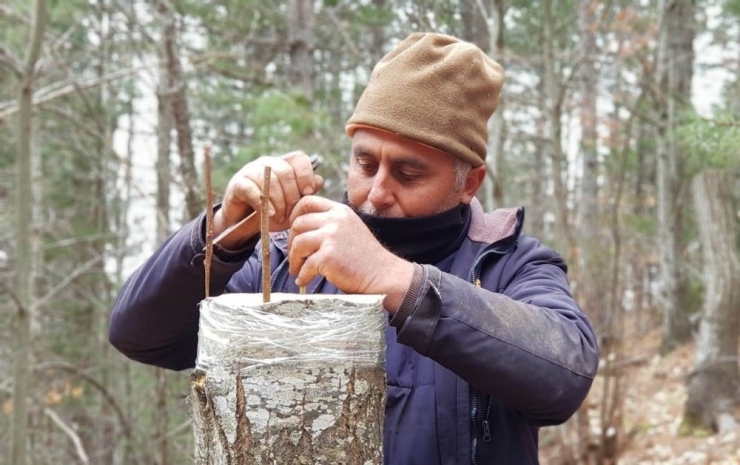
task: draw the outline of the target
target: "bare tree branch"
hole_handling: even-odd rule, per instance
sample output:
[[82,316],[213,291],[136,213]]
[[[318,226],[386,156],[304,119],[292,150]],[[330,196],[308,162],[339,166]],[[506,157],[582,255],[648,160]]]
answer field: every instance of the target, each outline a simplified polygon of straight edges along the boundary
[[54,411],[49,408],[44,408],[43,412],[48,417],[68,436],[74,445],[76,451],[81,463],[85,465],[89,464],[89,460],[78,434],[57,415]]
[[15,303],[18,308],[18,314],[25,314],[27,310],[21,301],[19,297],[16,292],[7,285],[5,281],[0,281],[0,287],[11,299]]
[[20,60],[11,54],[9,50],[4,46],[0,46],[0,65],[8,69],[14,73],[19,80],[22,76],[23,70],[23,66]]
[[265,87],[273,87],[276,85],[272,82],[264,79],[256,75],[251,75],[237,71],[237,70],[227,68],[223,68],[211,63],[210,63],[205,66],[210,71],[219,74],[224,77],[248,83],[258,84]]
[[0,4],[0,17],[6,17],[11,19],[17,22],[27,25],[31,25],[31,20],[27,17],[15,11],[8,6]]
[[[93,88],[102,84],[135,74],[143,69],[148,69],[149,65],[143,65],[132,68],[125,69],[110,73],[101,77],[88,79],[81,81],[76,86],[65,81],[47,86],[34,93],[33,102],[34,105],[42,105],[56,99],[70,94],[76,91]],[[0,103],[0,122],[18,112],[19,108],[18,104],[14,102]]]
[[34,302],[31,307],[34,311],[40,308],[53,297],[73,281],[86,272],[91,268],[100,262],[104,258],[101,256],[96,256],[76,269],[71,273],[67,274],[64,278],[48,291],[45,295]]
[[346,31],[344,27],[333,9],[326,9],[329,18],[335,26],[349,50],[355,57],[362,57],[362,53],[356,47],[353,40],[348,36]]
[[94,388],[102,395],[106,402],[110,404],[114,411],[121,427],[123,435],[127,438],[131,447],[132,434],[132,430],[127,418],[111,393],[99,382],[91,376],[75,366],[64,362],[46,362],[33,367],[35,371],[54,370],[66,371],[80,378],[85,381]]

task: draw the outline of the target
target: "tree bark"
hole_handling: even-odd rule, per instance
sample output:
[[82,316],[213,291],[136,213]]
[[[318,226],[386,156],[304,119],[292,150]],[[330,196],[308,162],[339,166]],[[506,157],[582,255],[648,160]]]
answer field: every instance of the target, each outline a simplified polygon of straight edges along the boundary
[[690,103],[693,57],[693,41],[695,33],[695,0],[665,0],[662,4],[662,24],[656,73],[660,93],[657,106],[659,122],[657,187],[658,246],[660,250],[662,283],[661,301],[663,309],[663,325],[661,350],[664,354],[691,337],[689,315],[693,309],[686,308],[688,279],[680,263],[683,246],[683,220],[680,188],[683,178],[683,157],[676,142],[674,133],[678,123],[679,114]]
[[[476,44],[479,48],[502,64],[501,57],[504,44],[504,24],[505,6],[503,0],[465,0],[460,3],[460,11],[462,23],[462,39]],[[503,173],[504,167],[504,145],[506,137],[506,128],[503,116],[504,108],[504,98],[500,97],[496,111],[488,121],[489,139],[487,145],[487,151],[488,155],[486,160],[487,174],[480,192],[479,198],[486,211],[491,211],[496,208],[504,206],[505,178]]]
[[[375,65],[384,55],[384,49],[386,45],[386,29],[385,25],[378,24],[371,27],[370,32],[372,38],[371,42],[373,47],[368,52],[372,62],[368,65],[371,67]],[[389,0],[372,0],[372,4],[377,11],[385,11],[389,5]]]
[[[533,145],[532,176],[530,177],[531,187],[531,197],[530,206],[525,224],[528,229],[530,234],[541,240],[546,240],[545,216],[547,201],[547,197],[545,194],[547,180],[546,173],[546,159],[545,161],[546,142],[543,137],[534,138]],[[544,77],[541,77],[537,85],[538,108],[542,109],[546,109],[546,99],[544,87]],[[535,121],[536,135],[542,135],[546,133],[546,124],[547,118],[543,110],[537,117]],[[545,73],[538,73],[542,76]]]
[[271,303],[260,304],[260,294],[232,294],[204,300],[202,304],[197,363],[191,379],[191,406],[196,442],[196,464],[383,464],[382,444],[386,386],[384,363],[384,321],[380,296],[309,296],[273,294]]
[[291,83],[302,91],[309,101],[313,101],[313,33],[314,21],[313,0],[289,0],[288,7],[288,41],[291,63],[289,74]]
[[[160,63],[157,94],[158,102],[157,125],[157,156],[156,171],[157,179],[156,202],[156,242],[161,243],[170,235],[170,203],[171,155],[170,151],[171,145],[172,119],[171,90],[171,83],[166,54],[162,53],[160,57]],[[163,43],[163,49],[168,48]]]
[[33,175],[34,155],[32,145],[33,137],[33,89],[36,64],[41,50],[47,18],[47,6],[45,0],[36,0],[34,6],[34,19],[19,91],[18,138],[16,192],[17,223],[16,270],[16,291],[19,307],[16,317],[14,358],[13,421],[11,464],[16,465],[26,465],[28,461],[27,453],[28,433],[28,411],[27,396],[31,385],[30,380],[31,374],[29,368],[31,362],[33,314],[32,307],[34,295],[34,265],[36,254],[34,245],[36,233],[32,228],[35,206],[33,200]]
[[593,0],[580,0],[579,13],[580,45],[580,52],[581,58],[579,72],[579,79],[581,95],[580,115],[581,135],[581,153],[583,174],[581,185],[581,225],[582,237],[593,237],[593,228],[598,217],[599,193],[598,185],[599,165],[597,146],[597,95],[598,71],[595,64],[596,54],[596,44],[595,35],[597,2]]
[[159,1],[158,10],[164,24],[163,31],[163,46],[166,59],[170,86],[168,92],[172,107],[172,114],[177,135],[177,144],[180,160],[180,174],[185,194],[186,213],[189,219],[195,218],[202,210],[203,202],[198,189],[199,183],[195,163],[195,158],[192,140],[192,133],[188,100],[187,83],[184,78],[179,55],[179,47],[177,39],[178,30],[176,22],[176,14],[166,1]]
[[[90,219],[92,230],[101,235],[101,239],[92,242],[87,246],[87,250],[81,250],[77,256],[107,257],[108,240],[103,238],[110,232],[107,194],[109,181],[115,172],[108,169],[113,133],[110,114],[109,83],[103,81],[96,94],[94,109],[96,131],[98,135],[95,144],[95,158],[92,164],[97,175],[91,179],[90,191],[89,214],[85,216]],[[108,302],[113,293],[105,268],[105,260],[98,260],[88,274],[79,281],[79,286],[88,289],[89,294],[96,297],[97,302],[90,302],[86,304],[89,317],[89,334],[91,362],[100,364],[99,375],[103,385],[109,388],[112,370],[107,359],[110,346],[106,331],[100,331],[107,326],[106,307],[98,302]],[[92,438],[95,444],[87,446],[87,450],[98,449],[98,453],[91,457],[90,465],[105,465],[114,463],[115,445],[118,439],[113,423],[107,420],[113,416],[109,404],[100,398],[98,417],[91,420],[94,427]],[[99,39],[97,63],[95,67],[97,76],[102,81],[107,72],[108,64],[111,57],[111,45],[112,35],[110,6],[108,1],[100,0],[95,7],[98,20],[97,35]]]
[[736,231],[732,198],[732,181],[726,171],[707,170],[696,176],[693,182],[693,193],[697,224],[704,258],[704,276],[706,287],[704,301],[704,313],[701,323],[697,342],[694,372],[688,382],[688,396],[685,406],[683,422],[683,432],[723,431],[734,427],[733,410],[739,400],[740,376],[738,369],[738,343],[740,339],[740,261],[736,247]]
[[[503,115],[505,106],[505,98],[503,94],[499,99],[497,108],[488,123],[489,135],[487,165],[493,176],[493,190],[492,194],[493,208],[505,207],[506,178],[505,171],[505,156],[504,147],[507,135],[507,129]],[[503,66],[504,30],[505,0],[493,0],[490,13],[487,17],[487,24],[489,29],[490,45],[488,53]],[[482,6],[482,1],[480,0],[478,5]]]
[[542,20],[544,48],[544,83],[546,99],[547,126],[550,149],[549,153],[552,161],[552,174],[556,216],[555,222],[556,228],[556,242],[561,249],[567,247],[570,252],[569,257],[572,264],[575,260],[575,239],[570,225],[568,205],[568,189],[565,180],[567,176],[567,162],[562,146],[562,85],[555,66],[554,33],[553,29],[555,22],[552,0],[543,0],[543,16]]
[[[162,38],[162,51],[160,55],[160,62],[157,93],[158,103],[157,138],[157,155],[156,172],[157,180],[156,203],[156,242],[161,243],[170,235],[171,151],[171,142],[173,106],[172,96],[173,76],[171,70],[171,61],[167,52],[171,46],[170,42],[174,33],[174,21],[166,24],[166,31]],[[167,377],[164,369],[155,367],[155,396],[156,400],[153,419],[155,435],[159,442],[157,447],[159,460],[159,465],[166,465],[168,461],[168,442],[167,437],[169,418],[167,406]]]

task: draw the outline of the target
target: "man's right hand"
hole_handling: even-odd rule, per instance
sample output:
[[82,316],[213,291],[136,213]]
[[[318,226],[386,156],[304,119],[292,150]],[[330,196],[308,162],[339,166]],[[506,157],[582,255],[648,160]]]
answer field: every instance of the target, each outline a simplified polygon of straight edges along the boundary
[[[313,172],[309,157],[299,150],[280,157],[261,157],[243,166],[231,179],[226,189],[222,205],[214,216],[214,237],[227,228],[255,211],[259,213],[261,209],[260,202],[265,167],[269,166],[271,170],[270,195],[269,202],[270,231],[282,231],[290,228],[290,216],[295,205],[304,195],[312,195],[319,191],[323,185],[323,178]],[[225,248],[235,249],[259,232],[259,221],[255,221],[256,228],[236,231],[220,242]]]

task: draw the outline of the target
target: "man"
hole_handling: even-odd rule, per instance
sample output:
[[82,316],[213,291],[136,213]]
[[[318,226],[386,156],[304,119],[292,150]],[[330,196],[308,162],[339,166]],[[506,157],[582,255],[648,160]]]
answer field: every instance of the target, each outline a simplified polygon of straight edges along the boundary
[[[500,210],[486,216],[474,196],[485,176],[487,122],[496,107],[503,79],[502,68],[475,46],[440,34],[412,34],[379,62],[346,128],[353,142],[345,201],[340,203],[314,196],[324,181],[312,172],[308,157],[299,151],[280,158],[261,158],[244,166],[231,180],[213,222],[216,234],[258,209],[264,165],[272,166],[270,203],[273,292],[294,292],[303,285],[312,293],[385,294],[384,307],[388,311],[387,347],[388,401],[386,411],[384,445],[387,464],[525,464],[538,462],[538,427],[562,423],[577,410],[591,386],[598,362],[596,340],[589,322],[570,295],[563,259],[533,238],[521,234],[523,210]],[[110,341],[127,356],[142,362],[178,370],[193,367],[196,352],[199,302],[203,299],[204,220],[202,216],[169,238],[126,283],[113,309]],[[261,292],[261,258],[257,252],[258,228],[253,227],[229,238],[217,250],[212,265],[211,292]]]

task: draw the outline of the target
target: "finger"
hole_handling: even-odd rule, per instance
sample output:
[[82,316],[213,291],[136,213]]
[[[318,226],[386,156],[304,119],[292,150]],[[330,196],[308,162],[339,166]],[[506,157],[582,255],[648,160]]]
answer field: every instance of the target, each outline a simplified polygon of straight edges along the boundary
[[301,234],[311,231],[320,229],[323,226],[329,222],[325,214],[319,213],[309,213],[297,217],[292,221],[287,243],[288,250],[291,249],[294,238]]
[[322,235],[317,229],[293,236],[292,244],[288,251],[289,271],[290,275],[298,275],[300,272],[306,260],[314,254],[320,249],[322,240]]
[[316,193],[319,188],[314,173],[309,156],[300,150],[295,152],[291,152],[282,158],[291,165],[295,173],[295,179],[298,190],[302,195],[311,195]]
[[308,285],[316,276],[320,274],[320,265],[322,262],[321,252],[313,254],[305,260],[301,267],[299,272],[296,277],[295,284],[300,287]]
[[264,168],[269,166],[270,170],[269,203],[270,207],[269,214],[272,220],[278,223],[283,223],[286,212],[286,201],[285,196],[280,178],[281,174],[281,169],[280,165],[285,163],[280,161],[275,165],[276,159],[271,159],[267,157],[259,159],[265,164],[258,164],[249,171],[246,176],[259,188],[258,201],[258,206],[254,209],[259,209],[262,193],[265,189],[264,182]]
[[[295,205],[301,198],[301,194],[296,179],[296,173],[292,165],[280,159],[276,160],[272,169],[274,176],[271,182],[275,183],[275,179],[279,184],[279,192],[282,205],[278,207],[278,211],[277,220],[284,223],[289,217]],[[272,187],[276,187],[273,183]],[[271,199],[273,198],[271,191]]]
[[310,213],[317,213],[326,212],[338,206],[341,206],[341,204],[322,197],[312,195],[303,197],[294,207],[290,217],[291,223],[298,217]]
[[322,189],[324,185],[324,178],[318,174],[314,174],[313,176],[315,185],[315,193],[319,192]]
[[[235,177],[230,184],[229,188],[225,194],[224,203],[224,209],[230,210],[235,209],[239,209],[244,215],[249,208],[255,211],[260,210],[260,204],[261,186],[253,179],[246,177]],[[274,213],[274,206],[270,204],[270,211]]]

